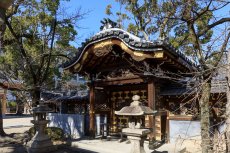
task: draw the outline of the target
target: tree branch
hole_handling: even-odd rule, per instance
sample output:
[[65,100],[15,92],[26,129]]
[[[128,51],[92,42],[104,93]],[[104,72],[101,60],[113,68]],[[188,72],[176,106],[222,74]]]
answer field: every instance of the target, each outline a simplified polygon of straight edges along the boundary
[[27,54],[25,50],[21,41],[19,40],[22,38],[18,37],[18,36],[13,29],[11,25],[7,19],[6,18],[5,22],[11,33],[15,39],[17,44],[19,45],[20,49],[21,52],[24,58],[26,59],[26,63],[29,67],[29,69],[32,75],[34,83],[36,84],[37,82],[36,76],[33,70],[33,68],[31,64],[30,59]]
[[18,2],[12,6],[15,6],[13,7],[12,8],[13,11],[9,13],[6,17],[6,19],[9,19],[10,18],[18,12],[18,9],[20,5],[21,4],[25,1],[23,0],[18,0]]
[[209,4],[207,5],[206,9],[202,10],[204,11],[199,12],[199,13],[192,9],[191,11],[197,15],[194,19],[194,21],[198,19],[208,11],[209,11],[209,8],[212,3],[213,0],[210,0]]
[[14,39],[5,39],[3,42],[4,47],[5,46],[7,45],[11,45],[16,42],[15,41]]
[[230,22],[230,18],[223,18],[217,21],[212,24],[209,25],[203,30],[197,34],[198,37],[202,36],[206,33],[209,32],[207,31],[215,27],[216,26],[226,22]]
[[51,54],[52,56],[51,52],[53,51],[53,48],[55,36],[56,31],[57,21],[56,14],[55,17],[53,24],[52,31],[53,31],[52,36],[51,43],[50,52],[48,56],[48,61],[46,66],[45,73],[44,72],[43,78],[42,78],[40,83],[43,83],[45,81],[46,77],[48,74],[50,68],[49,68],[51,60]]
[[[71,60],[72,59],[67,56],[68,55],[60,54],[52,54],[51,56],[63,57],[69,59],[67,60]],[[50,56],[49,55],[49,54],[45,54],[44,57]]]
[[217,66],[222,58],[223,55],[227,47],[228,42],[229,44],[230,34],[230,29],[228,33],[228,34],[222,45],[220,50],[220,54],[217,60],[215,60],[213,65],[215,66],[213,67],[217,67]]

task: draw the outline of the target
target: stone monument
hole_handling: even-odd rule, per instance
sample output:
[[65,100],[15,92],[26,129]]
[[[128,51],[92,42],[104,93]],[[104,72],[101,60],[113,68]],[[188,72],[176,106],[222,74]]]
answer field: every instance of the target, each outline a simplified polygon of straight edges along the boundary
[[27,149],[28,153],[42,153],[51,152],[57,149],[55,147],[53,144],[47,134],[45,134],[45,128],[49,122],[49,120],[46,120],[46,113],[51,111],[48,107],[42,104],[41,104],[36,107],[32,109],[33,115],[34,120],[31,121],[31,123],[33,123],[36,130],[36,132],[33,138],[27,144]]
[[115,111],[116,116],[117,115],[128,116],[129,118],[128,128],[126,128],[122,129],[122,133],[124,133],[130,141],[131,141],[132,145],[130,153],[145,153],[144,146],[143,147],[144,141],[144,140],[146,137],[151,131],[148,129],[142,128],[143,126],[143,117],[146,115],[152,115],[156,113],[158,111],[154,111],[150,108],[146,106],[141,105],[140,98],[140,96],[136,95],[134,95],[132,99],[133,101],[130,105],[130,106],[123,107],[120,111]]

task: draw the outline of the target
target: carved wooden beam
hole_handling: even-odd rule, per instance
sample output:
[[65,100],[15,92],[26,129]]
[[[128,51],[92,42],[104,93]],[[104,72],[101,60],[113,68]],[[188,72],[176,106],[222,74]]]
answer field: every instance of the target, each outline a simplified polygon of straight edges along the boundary
[[103,80],[95,82],[95,86],[103,86],[114,85],[129,84],[135,83],[135,84],[139,83],[143,83],[145,81],[141,78],[139,77],[135,77],[131,78],[132,77],[128,78],[118,78],[115,80]]
[[[115,55],[117,51],[112,49],[116,49],[112,46],[114,45],[118,46],[122,49],[121,50],[125,52],[131,56],[133,60],[138,61],[136,62],[142,61],[146,59],[154,59],[157,61],[165,61],[167,64],[174,65],[180,69],[182,69],[182,67],[187,67],[187,65],[182,65],[179,63],[183,63],[183,60],[174,56],[173,55],[168,53],[162,49],[162,50],[151,52],[147,52],[134,50],[132,49],[123,42],[117,39],[107,39],[93,44],[84,50],[84,52],[81,58],[78,63],[74,66],[74,70],[76,71],[80,71],[81,70],[83,66],[81,65],[86,65],[85,61],[88,61],[87,63],[91,65],[95,64],[95,61],[91,60],[89,61],[89,56],[94,56],[93,60],[104,57],[113,51]],[[102,59],[104,60],[100,60],[100,61],[107,60],[107,58]],[[102,65],[101,61],[100,64],[101,65]],[[99,65],[97,64],[96,64],[97,66]]]

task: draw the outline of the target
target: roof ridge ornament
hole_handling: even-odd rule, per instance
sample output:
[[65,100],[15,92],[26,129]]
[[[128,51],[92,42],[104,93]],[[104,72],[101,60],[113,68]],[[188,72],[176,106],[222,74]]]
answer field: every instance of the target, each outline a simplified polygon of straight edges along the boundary
[[133,102],[129,105],[132,106],[140,106],[141,104],[142,103],[138,100],[140,100],[140,96],[138,95],[134,95],[132,98]]
[[169,41],[169,37],[162,36],[158,38],[157,41],[158,42],[163,43],[170,44]]
[[105,19],[101,20],[102,26],[100,28],[101,31],[104,30],[112,28],[117,28],[118,27],[116,22],[115,22],[108,18],[103,18]]

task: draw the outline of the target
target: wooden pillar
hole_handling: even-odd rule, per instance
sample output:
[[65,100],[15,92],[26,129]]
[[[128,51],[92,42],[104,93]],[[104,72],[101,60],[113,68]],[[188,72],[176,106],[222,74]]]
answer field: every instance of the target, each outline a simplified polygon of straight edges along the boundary
[[170,141],[170,136],[169,138],[170,133],[169,126],[169,111],[167,111],[166,124],[166,134],[167,138],[166,136],[166,142],[169,143]]
[[156,100],[155,91],[155,85],[153,81],[150,81],[148,84],[148,105],[151,109],[155,110],[156,109],[156,105],[155,98]]
[[7,90],[3,89],[0,89],[0,99],[1,107],[1,111],[2,115],[5,115],[6,111],[6,98]]
[[[148,82],[148,105],[151,109],[156,110],[156,102],[155,87],[155,83],[153,81],[149,81],[151,82]],[[149,135],[150,139],[152,140],[154,138],[155,134],[154,135],[155,131],[155,120],[153,116],[149,116],[149,128],[152,128],[153,130],[154,131],[150,134]]]
[[90,117],[90,129],[89,127],[90,136],[95,137],[95,92],[93,80],[90,85],[90,100],[89,98],[90,102],[90,113],[89,111]]
[[5,115],[6,111],[6,97],[7,91],[8,90],[4,89],[4,94],[2,100],[2,114]]

